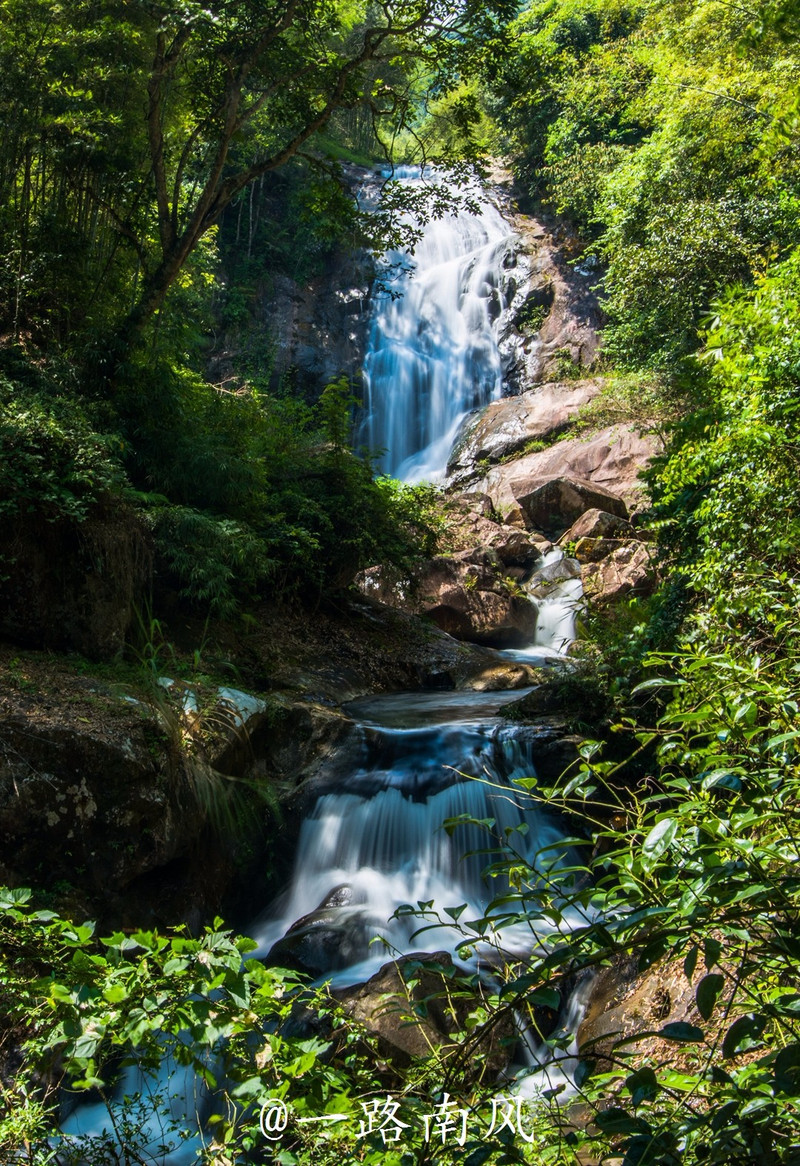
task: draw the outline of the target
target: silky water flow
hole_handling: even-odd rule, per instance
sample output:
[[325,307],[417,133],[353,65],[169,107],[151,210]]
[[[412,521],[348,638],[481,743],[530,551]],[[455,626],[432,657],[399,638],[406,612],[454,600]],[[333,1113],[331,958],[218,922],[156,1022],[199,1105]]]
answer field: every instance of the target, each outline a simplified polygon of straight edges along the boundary
[[[482,189],[476,187],[469,192],[476,214],[466,209],[428,222],[412,256],[394,252],[383,258],[389,268],[402,274],[397,282],[376,291],[363,372],[365,408],[357,443],[376,453],[383,471],[406,482],[437,481],[443,477],[457,429],[466,414],[502,396],[502,369],[494,326],[503,307],[499,280],[503,255],[512,235],[510,227]],[[442,181],[436,174],[421,175],[417,167],[398,168],[395,180],[411,186]]]
[[[447,950],[463,964],[464,921],[481,919],[492,899],[507,889],[502,874],[486,874],[491,846],[510,845],[531,868],[534,879],[558,879],[558,867],[568,862],[559,822],[542,810],[515,780],[535,775],[536,734],[527,735],[501,715],[504,706],[523,697],[524,690],[500,693],[440,692],[389,695],[355,701],[347,710],[355,723],[356,755],[347,773],[321,774],[315,782],[317,797],[301,827],[293,873],[284,894],[250,929],[262,957],[303,963],[340,987],[365,981],[389,960],[404,953]],[[409,272],[399,298],[378,291],[365,363],[366,406],[359,443],[382,452],[383,469],[406,482],[442,479],[457,429],[466,414],[502,395],[502,374],[494,323],[501,308],[499,268],[512,231],[485,192],[473,192],[478,214],[463,212],[428,223],[413,256],[390,257]],[[186,1070],[166,1062],[157,1081],[130,1067],[117,1087],[116,1097],[142,1096],[138,1129],[156,1166],[183,1166],[193,1161],[204,1140],[203,1117],[209,1102],[204,1085]],[[538,612],[534,643],[497,656],[542,665],[563,661],[573,638],[581,594],[578,566],[557,549],[542,558],[525,587]],[[555,1059],[520,1022],[515,1088],[527,1098],[558,1086],[569,1092],[576,1043]],[[524,958],[540,942],[532,926],[518,923],[497,933],[491,942],[474,943],[466,962],[490,975],[500,958]],[[106,1101],[77,1108],[61,1125],[67,1139],[88,1135],[113,1137]],[[583,1003],[580,989],[565,1003],[560,1026],[575,1033]],[[183,1137],[164,1151],[165,1127],[183,1123]],[[406,167],[398,180],[410,183],[422,181],[418,171]],[[168,1100],[148,1109],[147,1096],[168,1093]],[[407,909],[431,903],[424,918]],[[446,912],[464,907],[457,926]],[[443,926],[418,933],[437,916]],[[586,921],[567,916],[562,927]]]

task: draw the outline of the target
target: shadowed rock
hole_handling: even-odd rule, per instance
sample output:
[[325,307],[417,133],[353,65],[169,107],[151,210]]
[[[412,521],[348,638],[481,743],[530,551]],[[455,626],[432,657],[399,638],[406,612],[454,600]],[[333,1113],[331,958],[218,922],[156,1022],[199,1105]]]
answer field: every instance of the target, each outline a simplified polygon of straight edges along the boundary
[[514,495],[530,528],[552,533],[568,527],[587,510],[603,508],[623,519],[627,519],[627,508],[620,497],[588,480],[576,477],[568,477],[520,479],[513,485]]

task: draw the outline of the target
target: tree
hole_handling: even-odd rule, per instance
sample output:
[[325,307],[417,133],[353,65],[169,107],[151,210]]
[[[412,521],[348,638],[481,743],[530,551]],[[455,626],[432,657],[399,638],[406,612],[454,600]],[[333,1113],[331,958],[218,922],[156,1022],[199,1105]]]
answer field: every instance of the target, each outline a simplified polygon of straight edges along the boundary
[[18,337],[28,332],[75,349],[88,337],[101,338],[107,377],[136,343],[201,241],[218,223],[226,208],[249,186],[301,156],[320,160],[318,134],[350,111],[371,125],[376,152],[413,119],[418,100],[413,80],[423,77],[434,95],[459,82],[459,68],[476,43],[493,34],[517,5],[503,0],[484,6],[471,0],[243,0],[67,0],[57,7],[37,0],[0,0],[0,108],[7,144],[0,167],[0,293],[4,328]]
[[[469,38],[486,25],[487,16],[474,4],[461,5],[450,0],[386,0],[378,6],[343,0],[235,0],[217,0],[209,6],[191,2],[148,5],[148,30],[153,59],[141,80],[146,90],[147,151],[140,165],[142,183],[153,200],[157,226],[155,247],[127,216],[119,224],[135,246],[145,269],[141,292],[121,327],[123,347],[132,341],[158,309],[193,250],[240,192],[255,180],[282,167],[308,146],[336,112],[367,101],[375,127],[384,122],[398,126],[410,118],[412,101],[408,85],[396,82],[398,64],[404,77],[423,63],[441,86],[454,77],[454,62]],[[489,7],[500,14],[511,6],[502,0]]]

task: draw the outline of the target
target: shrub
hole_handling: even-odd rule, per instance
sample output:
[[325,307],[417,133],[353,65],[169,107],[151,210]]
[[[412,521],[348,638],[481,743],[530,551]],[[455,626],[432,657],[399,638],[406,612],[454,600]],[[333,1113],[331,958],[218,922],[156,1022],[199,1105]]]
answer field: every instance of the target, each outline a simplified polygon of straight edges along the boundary
[[44,394],[19,388],[6,380],[0,380],[0,519],[35,515],[50,521],[65,519],[82,521],[93,506],[124,488],[125,478],[119,461],[123,446],[118,438],[95,432],[76,403],[65,398],[50,398]]

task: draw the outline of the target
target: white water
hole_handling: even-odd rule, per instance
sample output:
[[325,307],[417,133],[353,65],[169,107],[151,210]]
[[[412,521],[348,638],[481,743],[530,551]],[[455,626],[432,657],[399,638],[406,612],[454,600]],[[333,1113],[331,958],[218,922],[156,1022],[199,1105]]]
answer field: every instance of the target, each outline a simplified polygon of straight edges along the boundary
[[524,585],[531,600],[537,607],[537,621],[533,643],[517,649],[505,649],[500,653],[504,658],[541,666],[558,662],[564,665],[567,651],[577,636],[577,618],[583,604],[583,594],[579,564],[574,560],[566,558],[560,548],[556,547],[542,557],[534,572]]
[[[491,913],[492,900],[507,889],[502,874],[486,874],[502,839],[530,866],[532,883],[559,878],[559,866],[566,857],[560,824],[534,804],[516,780],[535,775],[535,755],[497,715],[502,705],[522,697],[523,692],[405,694],[357,702],[350,711],[362,727],[362,752],[346,779],[322,788],[301,830],[293,873],[282,899],[251,930],[263,956],[282,943],[317,961],[320,974],[341,984],[363,981],[397,952],[447,950],[472,966],[492,968],[505,955],[521,958],[539,948],[541,938],[532,922],[501,928],[492,940],[470,942],[469,922]],[[384,469],[408,481],[441,478],[461,418],[501,394],[500,362],[492,327],[499,306],[497,265],[510,231],[495,208],[481,196],[479,216],[463,214],[431,223],[416,251],[414,272],[401,299],[382,298],[374,317],[365,373],[367,408],[360,443],[385,450]],[[133,1069],[127,1070],[117,1092],[144,1096],[141,1129],[149,1145],[142,1159],[156,1166],[187,1166],[200,1146],[210,1100],[191,1074],[166,1063],[157,1083]],[[525,585],[539,615],[533,644],[499,655],[538,664],[561,660],[573,638],[581,585],[574,564],[557,549],[543,558]],[[568,1085],[574,1064],[574,1039],[559,1059],[539,1047],[522,1025],[518,1087],[523,1096],[538,1096],[544,1089]],[[111,1126],[105,1102],[77,1108],[61,1126],[67,1136],[97,1135]],[[574,1034],[582,1007],[581,990],[570,999],[560,1025]],[[459,924],[419,932],[420,926],[464,905]],[[424,918],[402,912],[404,905],[432,904]],[[176,1125],[184,1132],[169,1153],[161,1149]],[[147,1092],[169,1093],[169,1101],[147,1105]],[[446,823],[465,814],[476,822],[446,828]],[[584,921],[566,916],[564,928]],[[121,1144],[111,1131],[108,1144]]]
[[[352,711],[371,723],[362,740],[362,759],[343,787],[322,793],[302,827],[292,879],[276,911],[254,934],[264,955],[278,942],[273,959],[295,952],[325,965],[324,974],[339,986],[364,981],[397,952],[449,950],[455,957],[471,932],[449,926],[415,934],[426,920],[395,912],[403,906],[434,902],[437,913],[467,905],[461,921],[483,918],[493,899],[509,890],[504,876],[485,874],[502,846],[516,851],[541,880],[552,878],[567,855],[559,843],[564,831],[514,781],[536,773],[532,751],[496,713],[499,705],[522,697],[523,693],[461,695],[457,710],[448,692],[391,698],[360,702]],[[496,961],[498,949],[520,957],[533,949],[538,939],[527,924],[498,932],[490,944],[475,944],[474,959]],[[349,901],[344,906],[326,906],[345,887]],[[462,815],[473,821],[446,830],[445,824]]]
[[[381,453],[381,470],[407,482],[441,479],[459,424],[467,412],[485,405],[502,394],[501,362],[492,325],[501,309],[498,273],[500,258],[512,231],[483,191],[477,187],[471,192],[480,209],[477,216],[466,211],[430,221],[412,256],[395,253],[387,258],[410,269],[410,274],[398,285],[399,299],[384,290],[377,295],[364,365],[365,411],[358,444]],[[397,171],[397,180],[409,184],[442,181],[437,176],[409,167]]]

